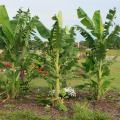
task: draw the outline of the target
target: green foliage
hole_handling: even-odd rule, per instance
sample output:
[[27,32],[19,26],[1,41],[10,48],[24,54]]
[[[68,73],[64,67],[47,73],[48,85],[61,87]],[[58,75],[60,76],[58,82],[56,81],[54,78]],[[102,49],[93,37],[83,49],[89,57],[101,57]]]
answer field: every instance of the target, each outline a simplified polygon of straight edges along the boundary
[[74,117],[73,115],[73,120],[111,120],[111,118],[106,114],[102,113],[98,111],[94,111],[96,112],[90,110],[88,107],[89,107],[87,103],[80,103],[82,104],[76,103],[73,108],[75,112]]
[[50,35],[50,31],[39,21],[36,22],[36,27],[40,35],[45,38],[48,39]]
[[2,33],[1,31],[2,35],[5,34],[5,36],[1,36],[1,35],[0,33],[1,39],[2,37],[4,41],[4,37],[6,37],[8,41],[6,42],[9,42],[11,45],[13,41],[13,34],[10,23],[9,17],[6,9],[4,5],[0,5],[0,22],[1,26],[0,27],[2,29]]
[[37,103],[44,106],[52,105],[52,100],[48,94],[46,97],[46,93],[47,95],[48,93],[46,89],[42,91],[42,89],[41,91],[39,87],[38,90],[38,94],[36,100]]
[[51,79],[50,79],[47,77],[45,77],[45,79],[47,83],[50,90],[53,90],[55,87],[54,82],[55,84],[55,81]]
[[2,89],[0,96],[4,96],[7,95],[11,97],[11,98],[15,98],[18,94],[19,95],[20,90],[19,75],[20,75],[18,70],[16,71],[15,72],[12,68],[11,70],[7,69],[6,70],[4,73],[1,73],[2,77],[2,79],[0,85],[1,91]]
[[39,115],[36,113],[32,111],[23,110],[23,111],[9,112],[4,112],[0,111],[0,117],[1,115],[0,120],[48,120],[49,117],[45,116]]
[[[29,44],[33,37],[34,39],[35,35],[35,32],[36,24],[38,24],[39,20],[37,16],[31,17],[31,15],[29,9],[26,11],[24,11],[20,9],[19,10],[16,15],[13,19],[14,20],[10,21],[5,6],[0,6],[1,11],[0,14],[0,21],[1,27],[0,32],[3,34],[0,34],[3,39],[3,40],[5,47],[5,51],[4,49],[5,55],[4,60],[10,61],[12,65],[14,70],[13,69],[14,73],[13,76],[9,74],[7,74],[8,79],[9,77],[8,84],[9,83],[7,88],[8,88],[15,92],[14,96],[18,94],[20,92],[24,94],[26,92],[27,92],[29,85],[28,85],[31,79],[31,74],[34,72],[32,72],[35,67],[35,65],[30,65],[35,63],[33,60],[35,55],[34,54],[30,52],[30,44]],[[17,91],[16,93],[12,88],[16,89]],[[17,79],[17,82],[14,81]],[[9,71],[11,72],[10,68]],[[13,77],[14,75],[14,79]],[[16,76],[17,78],[15,78]],[[16,75],[17,74],[19,75]],[[10,84],[11,83],[13,84]],[[16,84],[17,83],[17,86]]]
[[62,98],[66,98],[69,97],[65,95],[67,95],[64,89],[65,88],[61,89],[60,93],[60,97]]
[[107,48],[111,49],[112,47],[112,49],[115,48],[115,49],[118,48],[119,48],[119,42],[120,38],[118,30],[119,31],[120,31],[120,27],[117,25],[113,30],[111,34],[108,36],[107,41],[109,41],[105,44],[107,44]]
[[56,108],[61,111],[67,112],[67,108],[64,104],[60,102],[61,103],[57,103],[56,105]]
[[106,17],[107,21],[105,22],[104,29],[105,29],[104,32],[104,36],[107,36],[109,33],[110,26],[112,25],[114,18],[116,14],[116,9],[114,8],[115,9],[110,9],[109,12]]
[[110,32],[110,29],[112,25],[113,21],[115,17],[116,10],[115,9],[111,10],[109,10],[109,12],[107,15],[107,23],[106,21],[104,25],[102,22],[102,19],[100,13],[100,11],[95,11],[95,12],[92,19],[88,18],[87,14],[80,8],[79,7],[77,11],[78,15],[78,19],[79,17],[81,24],[87,28],[80,27],[82,26],[77,26],[77,30],[79,30],[81,35],[84,37],[90,49],[86,53],[87,55],[86,60],[83,64],[83,68],[85,72],[86,74],[87,72],[87,76],[91,81],[91,87],[93,95],[95,98],[96,99],[100,99],[108,89],[110,84],[107,77],[107,81],[105,77],[109,75],[110,71],[110,62],[106,60],[107,50],[108,45],[110,44],[109,39],[110,41],[110,37],[113,41],[118,36],[120,32],[120,28],[119,26],[115,26],[113,32]]
[[41,97],[37,97],[37,103],[40,105],[46,106],[47,105],[52,105],[52,102],[50,98],[46,98],[46,99],[40,96]]
[[[53,17],[54,22],[55,20],[53,27],[50,32],[50,36],[47,41],[48,42],[40,44],[44,46],[42,49],[42,53],[40,61],[42,61],[44,68],[47,71],[49,71],[49,79],[50,80],[46,79],[50,87],[51,85],[53,86],[49,88],[55,88],[55,93],[56,93],[55,97],[58,99],[59,98],[60,88],[61,87],[62,87],[62,80],[66,81],[65,80],[65,77],[68,71],[70,71],[72,67],[76,64],[76,48],[74,47],[75,43],[74,38],[75,33],[74,32],[74,28],[71,28],[70,31],[67,27],[63,28],[62,27],[62,15],[60,11],[59,14]],[[61,86],[59,85],[61,84]]]
[[87,27],[85,28],[91,29],[89,30],[93,29],[93,22],[91,20],[83,10],[79,7],[77,11],[78,17],[81,21],[81,23],[85,26]]
[[73,107],[74,113],[72,117],[73,118],[63,117],[57,120],[112,120],[112,118],[108,115],[98,111],[92,111],[87,107],[89,107],[87,103],[75,103]]

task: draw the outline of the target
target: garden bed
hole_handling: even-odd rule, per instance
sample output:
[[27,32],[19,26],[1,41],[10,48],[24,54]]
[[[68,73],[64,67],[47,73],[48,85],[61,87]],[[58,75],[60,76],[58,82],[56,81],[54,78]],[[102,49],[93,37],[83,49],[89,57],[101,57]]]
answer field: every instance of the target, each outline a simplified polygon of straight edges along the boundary
[[113,120],[119,120],[120,118],[120,105],[118,106],[120,99],[120,93],[112,92],[112,91],[107,94],[105,98],[101,100],[96,102],[97,101],[89,100],[87,99],[89,94],[84,92],[79,92],[77,93],[77,97],[73,99],[65,100],[65,104],[68,108],[68,110],[67,112],[59,111],[55,108],[51,106],[50,107],[48,106],[38,105],[36,101],[36,99],[35,90],[34,92],[30,92],[30,94],[26,96],[25,97],[20,99],[20,98],[15,100],[11,100],[5,103],[0,105],[0,111],[11,112],[15,112],[19,110],[20,111],[26,110],[30,110],[35,112],[39,114],[37,115],[41,115],[45,116],[48,115],[50,120],[56,120],[61,116],[65,116],[69,118],[72,118],[74,114],[73,107],[75,103],[79,103],[81,104],[85,102],[87,102],[89,105],[90,109],[92,109],[94,111],[100,111],[109,114],[111,117],[112,115]]

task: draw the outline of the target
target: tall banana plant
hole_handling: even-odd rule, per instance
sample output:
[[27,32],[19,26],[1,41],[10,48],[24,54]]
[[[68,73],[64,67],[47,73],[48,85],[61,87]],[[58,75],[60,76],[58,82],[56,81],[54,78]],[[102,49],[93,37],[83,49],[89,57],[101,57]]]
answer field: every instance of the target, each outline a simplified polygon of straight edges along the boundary
[[55,20],[55,24],[53,25],[53,29],[52,29],[50,38],[49,39],[51,45],[50,46],[52,47],[51,51],[53,55],[54,53],[54,57],[52,58],[54,62],[54,66],[56,75],[56,82],[55,89],[56,93],[55,95],[56,99],[59,99],[60,87],[60,63],[59,65],[60,61],[60,54],[61,46],[62,40],[61,42],[62,38],[61,40],[62,36],[62,16],[61,11],[58,15],[53,17],[53,20]]
[[[11,82],[15,85],[12,85],[14,89],[15,88],[19,85],[15,86],[17,81],[18,84],[19,80],[18,79],[24,78],[20,76],[24,76],[23,73],[24,69],[25,71],[28,64],[29,66],[30,58],[31,58],[30,54],[30,50],[29,41],[34,38],[35,34],[34,31],[35,29],[38,30],[38,31],[42,37],[48,37],[49,31],[39,20],[37,16],[33,17],[31,17],[29,9],[28,11],[25,11],[19,10],[17,14],[13,19],[14,20],[10,20],[6,9],[5,6],[1,5],[0,8],[0,40],[3,44],[4,45],[3,48],[5,48],[6,56],[7,54],[7,60],[11,62],[12,62],[12,67],[15,74],[16,77],[17,75],[17,79],[15,79]],[[44,31],[48,31],[45,33],[44,35]],[[16,67],[18,70],[15,71]],[[15,90],[16,89],[12,90],[15,91]],[[13,96],[15,96],[14,94]]]
[[[5,49],[8,53],[9,52],[11,58],[12,56],[11,50],[13,46],[13,41],[14,35],[12,30],[11,27],[10,21],[8,16],[7,11],[5,7],[6,6],[0,6],[0,39],[1,43],[4,43],[4,47],[3,45],[4,51]],[[14,84],[11,84],[12,83],[18,83],[14,81],[15,82],[10,82],[10,83],[9,85],[8,84],[6,88],[5,86],[5,91],[8,97],[9,97],[11,93],[13,93],[13,92],[15,89]],[[12,67],[12,69],[15,69],[14,68],[14,64]],[[13,70],[13,72],[13,73],[16,71]],[[18,73],[17,77],[19,75]],[[9,86],[9,90],[8,87],[8,85]],[[15,95],[12,94],[12,95],[13,96]]]
[[[95,11],[92,19],[90,19],[83,9],[79,8],[77,10],[78,17],[80,21],[81,25],[77,25],[77,29],[80,33],[85,39],[90,49],[91,50],[87,52],[87,55],[85,63],[83,63],[84,68],[89,77],[90,80],[91,78],[91,85],[93,89],[93,94],[95,98],[96,99],[100,99],[103,95],[108,89],[109,83],[110,83],[108,79],[107,81],[105,76],[108,76],[110,71],[109,64],[109,63],[106,59],[107,46],[109,45],[110,41],[116,39],[114,38],[118,37],[120,31],[120,27],[118,25],[114,25],[113,27],[113,21],[115,17],[116,11],[116,9],[110,9],[109,12],[106,17],[106,21],[104,24],[102,21],[101,15],[99,10]],[[111,31],[111,26],[113,29],[113,31]]]
[[40,60],[42,64],[43,62],[44,69],[45,69],[50,72],[49,73],[50,77],[52,76],[55,80],[55,101],[58,101],[59,100],[60,86],[60,54],[62,46],[62,36],[63,32],[62,27],[62,15],[60,11],[57,16],[56,14],[53,18],[52,18],[55,22],[53,26],[53,27],[50,32],[46,31],[46,29],[42,30],[40,29],[40,25],[37,24],[37,28],[40,35],[41,35],[41,32],[42,34],[44,30],[44,35],[43,35],[48,41],[45,43],[38,38],[40,37],[36,37],[42,42],[38,42],[39,46],[41,46],[40,50],[42,50],[42,53],[40,57],[39,62]]
[[50,35],[46,44],[42,51],[44,53],[43,56],[42,61],[44,61],[43,63],[44,67],[48,72],[49,70],[49,79],[53,80],[55,83],[53,87],[54,89],[55,87],[55,101],[60,101],[60,91],[63,86],[62,87],[63,76],[65,76],[71,69],[76,63],[76,57],[77,51],[75,47],[74,48],[75,44],[74,37],[75,33],[74,32],[74,28],[68,29],[67,27],[63,28],[62,25],[62,13],[60,12],[52,18],[55,22],[54,21],[53,27],[50,32]]

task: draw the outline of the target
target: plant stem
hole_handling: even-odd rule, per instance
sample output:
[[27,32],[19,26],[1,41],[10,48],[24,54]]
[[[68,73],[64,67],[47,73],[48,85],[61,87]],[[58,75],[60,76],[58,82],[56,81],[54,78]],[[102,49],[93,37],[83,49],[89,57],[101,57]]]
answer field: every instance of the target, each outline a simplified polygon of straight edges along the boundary
[[99,100],[101,96],[100,93],[101,93],[101,89],[102,79],[102,61],[101,59],[99,65],[98,78],[98,82],[97,95],[97,100]]
[[59,100],[60,86],[60,80],[58,79],[60,79],[59,66],[59,48],[56,53],[56,60],[55,64],[56,74],[57,79],[56,80],[56,88],[55,93],[56,91],[55,95],[55,97],[58,101]]

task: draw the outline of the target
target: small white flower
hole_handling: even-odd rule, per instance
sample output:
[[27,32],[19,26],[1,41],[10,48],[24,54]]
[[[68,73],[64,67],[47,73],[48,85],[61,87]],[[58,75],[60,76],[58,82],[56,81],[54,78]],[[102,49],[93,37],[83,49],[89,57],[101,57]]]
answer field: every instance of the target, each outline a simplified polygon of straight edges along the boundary
[[[68,87],[64,88],[64,90],[65,91],[67,96],[70,97],[76,97],[76,93],[74,89],[71,87]],[[50,94],[55,95],[55,90],[51,90],[53,91],[49,91],[49,95],[52,95]]]
[[87,49],[85,50],[87,51],[91,51],[91,49],[89,48]]
[[7,71],[5,70],[7,69],[3,69],[3,72]]
[[76,93],[74,89],[70,87],[66,87],[68,88],[64,88],[65,91],[69,97],[76,97]]
[[51,90],[50,92],[49,90],[49,95],[55,95],[55,90]]

